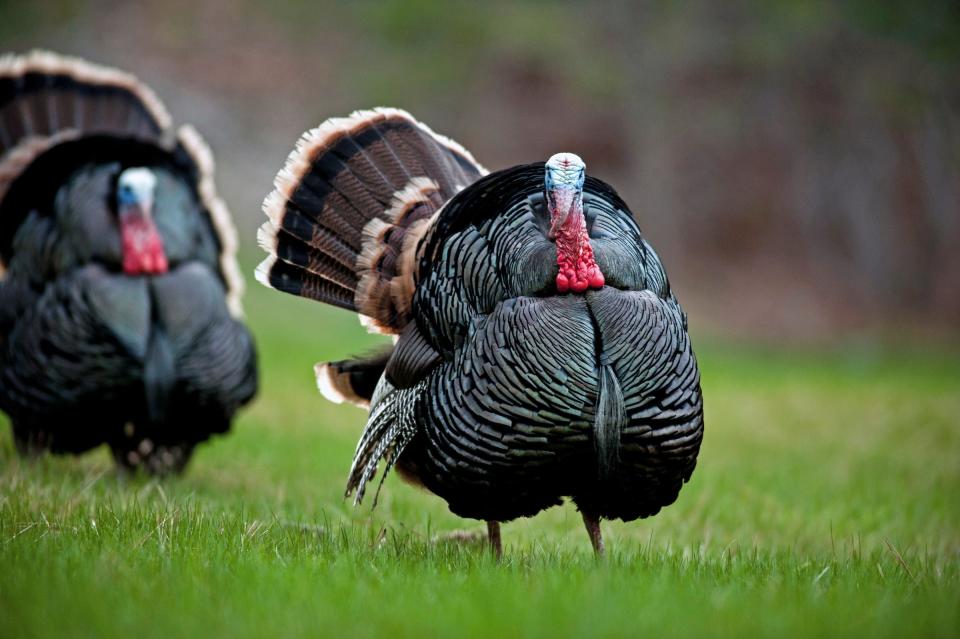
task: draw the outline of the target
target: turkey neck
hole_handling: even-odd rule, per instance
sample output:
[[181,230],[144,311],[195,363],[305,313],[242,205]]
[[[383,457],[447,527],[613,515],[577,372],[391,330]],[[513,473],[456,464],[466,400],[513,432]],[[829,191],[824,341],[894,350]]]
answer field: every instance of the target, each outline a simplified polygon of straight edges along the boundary
[[565,219],[555,230],[558,273],[556,280],[557,291],[561,293],[569,292],[581,293],[591,288],[600,290],[604,285],[604,277],[596,263],[587,231],[580,194],[574,200]]
[[130,206],[122,209],[119,215],[123,260],[123,271],[129,275],[156,275],[168,272],[168,262],[159,232],[153,219],[140,206]]

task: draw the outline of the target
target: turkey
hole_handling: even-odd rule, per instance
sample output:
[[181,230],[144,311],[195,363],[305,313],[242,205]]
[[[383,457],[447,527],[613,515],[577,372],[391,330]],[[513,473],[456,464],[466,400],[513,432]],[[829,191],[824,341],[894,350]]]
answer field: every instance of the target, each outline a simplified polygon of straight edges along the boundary
[[197,443],[228,430],[235,411],[252,398],[258,385],[253,338],[240,320],[242,284],[235,258],[238,243],[230,215],[214,188],[212,153],[189,125],[174,129],[167,111],[149,88],[124,72],[40,51],[0,57],[0,407],[11,419],[16,448],[24,454],[45,450],[78,453],[107,442],[119,466],[160,474],[182,470]]
[[380,108],[329,121],[303,135],[263,204],[269,220],[259,229],[259,243],[269,254],[256,271],[257,280],[272,288],[354,311],[368,328],[394,337],[392,348],[374,357],[318,364],[317,384],[326,397],[370,408],[349,474],[346,493],[359,504],[381,466],[381,482],[391,468],[444,499],[454,514],[486,521],[491,547],[500,556],[500,522],[534,515],[569,498],[580,510],[596,554],[603,554],[600,519],[636,520],[674,502],[694,468],[704,429],[698,369],[687,333],[687,319],[670,287],[659,257],[644,239],[628,207],[608,184],[586,175],[584,161],[570,152],[489,174],[462,146],[437,134],[402,110]]

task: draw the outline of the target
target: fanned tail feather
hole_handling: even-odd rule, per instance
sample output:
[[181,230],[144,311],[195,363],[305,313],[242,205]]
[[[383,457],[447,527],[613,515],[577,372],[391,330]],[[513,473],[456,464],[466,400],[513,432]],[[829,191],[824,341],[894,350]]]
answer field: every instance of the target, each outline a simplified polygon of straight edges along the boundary
[[59,143],[86,136],[105,135],[158,143],[171,131],[171,119],[166,109],[150,88],[128,73],[75,58],[44,51],[34,51],[24,55],[8,54],[0,57],[0,156],[0,201],[16,177],[37,157]]
[[243,314],[241,299],[246,288],[236,256],[239,249],[239,243],[237,231],[227,205],[219,195],[214,180],[215,165],[212,152],[206,142],[192,125],[182,125],[177,129],[176,140],[176,152],[184,157],[187,164],[193,166],[197,192],[201,203],[208,216],[220,246],[219,268],[226,290],[226,303],[231,315],[240,318]]
[[362,407],[369,407],[370,401],[393,351],[392,347],[368,357],[316,364],[315,371],[318,388],[324,397],[335,403],[349,402]]
[[465,149],[453,141],[436,134],[402,109],[379,108],[329,120],[304,134],[275,180],[275,190],[266,197],[263,207],[268,219],[258,234],[259,245],[270,255],[256,270],[257,279],[266,286],[356,311],[372,330],[396,335],[409,320],[416,241],[430,219],[452,195],[487,172]]

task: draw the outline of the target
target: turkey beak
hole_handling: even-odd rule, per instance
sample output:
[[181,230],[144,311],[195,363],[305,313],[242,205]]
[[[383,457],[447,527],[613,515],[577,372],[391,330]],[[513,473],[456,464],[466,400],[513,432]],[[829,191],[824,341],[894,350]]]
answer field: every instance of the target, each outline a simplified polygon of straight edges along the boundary
[[553,188],[548,194],[549,211],[551,216],[551,227],[549,233],[549,239],[555,239],[558,230],[568,219],[576,203],[577,189],[573,188],[561,188]]
[[120,210],[120,216],[122,220],[137,219],[152,219],[153,204],[152,199],[142,198],[129,203],[122,206]]

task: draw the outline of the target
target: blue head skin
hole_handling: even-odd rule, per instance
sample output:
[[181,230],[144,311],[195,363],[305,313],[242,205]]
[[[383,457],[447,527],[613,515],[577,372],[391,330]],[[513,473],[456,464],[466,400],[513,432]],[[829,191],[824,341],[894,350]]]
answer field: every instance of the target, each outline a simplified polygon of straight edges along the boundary
[[585,165],[582,159],[573,153],[559,153],[554,155],[546,162],[544,184],[548,210],[551,217],[550,237],[554,238],[558,230],[567,220],[571,213],[579,213],[582,209],[582,195],[585,178]]
[[130,168],[123,171],[118,178],[117,187],[117,208],[121,215],[136,210],[148,217],[152,214],[152,208],[156,183],[156,177],[148,168]]

